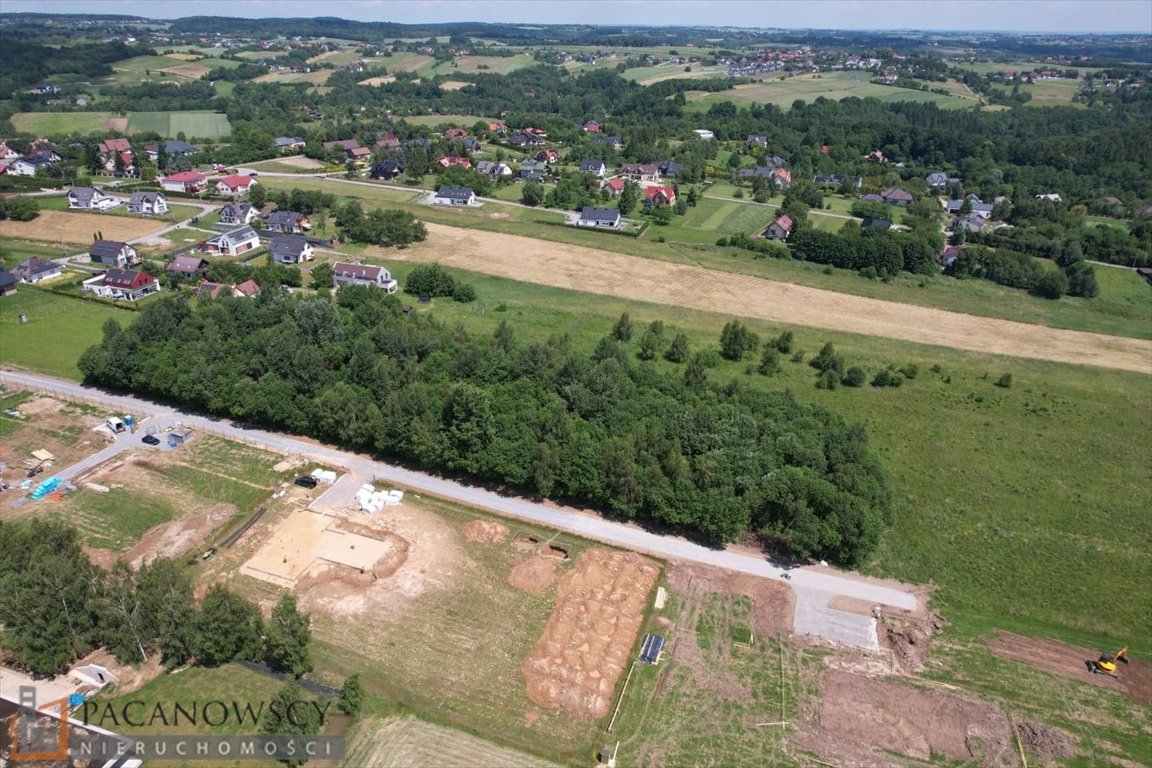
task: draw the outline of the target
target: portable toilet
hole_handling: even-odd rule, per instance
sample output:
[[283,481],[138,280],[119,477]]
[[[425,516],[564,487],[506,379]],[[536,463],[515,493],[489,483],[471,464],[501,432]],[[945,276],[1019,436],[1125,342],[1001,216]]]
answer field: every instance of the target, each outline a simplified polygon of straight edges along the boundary
[[137,425],[133,416],[129,415],[124,415],[122,418],[123,423],[125,424],[127,428],[130,433],[136,433]]

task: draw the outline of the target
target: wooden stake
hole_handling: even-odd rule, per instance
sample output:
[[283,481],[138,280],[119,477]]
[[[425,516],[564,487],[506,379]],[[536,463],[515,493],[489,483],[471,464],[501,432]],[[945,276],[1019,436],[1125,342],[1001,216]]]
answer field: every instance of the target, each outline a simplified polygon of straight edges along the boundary
[[1009,714],[1009,720],[1012,726],[1015,739],[1021,759],[1023,768],[1028,768],[1028,764],[1022,745],[1017,727],[1013,716]]

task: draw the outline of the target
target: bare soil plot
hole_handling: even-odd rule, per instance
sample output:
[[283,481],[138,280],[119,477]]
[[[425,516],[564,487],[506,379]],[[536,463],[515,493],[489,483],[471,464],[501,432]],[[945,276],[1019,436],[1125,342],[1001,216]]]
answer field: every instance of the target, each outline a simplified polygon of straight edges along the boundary
[[[1127,665],[1119,664],[1116,678],[1101,674],[1091,674],[1085,662],[1099,658],[1101,650],[1094,651],[1043,638],[1029,637],[1007,632],[1002,632],[988,644],[992,651],[1002,657],[1022,662],[1030,666],[1065,677],[1081,680],[1090,684],[1117,690],[1140,704],[1152,705],[1152,663],[1138,659],[1131,659]],[[1113,653],[1117,649],[1103,649]]]
[[445,91],[455,91],[471,85],[471,83],[462,81],[445,81],[440,84],[440,88]]
[[510,532],[506,525],[493,521],[477,519],[465,526],[464,532],[467,539],[474,542],[492,544],[504,544]]
[[554,611],[532,654],[523,664],[527,695],[538,704],[579,717],[601,718],[608,713],[617,680],[627,665],[642,621],[646,603],[660,571],[655,563],[635,553],[597,549],[586,551],[574,570],[560,580]]
[[325,168],[324,163],[308,157],[302,156],[288,156],[277,158],[275,162],[286,165],[307,169],[316,169]]
[[833,670],[827,674],[814,727],[806,735],[804,747],[835,761],[842,768],[872,768],[905,764],[890,757],[894,753],[929,762],[939,755],[992,768],[1020,765],[1011,724],[997,706],[944,693],[923,691],[909,686],[870,678],[841,670]]
[[158,525],[146,532],[139,542],[126,552],[120,553],[105,549],[88,549],[87,554],[94,563],[105,568],[111,568],[117,558],[123,559],[136,568],[156,558],[178,558],[202,546],[216,529],[236,515],[237,507],[229,503],[216,503],[204,509],[194,509],[178,518]]
[[422,721],[410,716],[388,719],[372,718],[358,725],[355,737],[348,746],[344,764],[361,768],[551,768],[554,764],[533,756],[494,744],[469,734]]
[[79,244],[91,243],[94,232],[102,232],[106,239],[121,240],[132,240],[164,227],[167,223],[116,216],[104,216],[99,214],[73,213],[63,211],[43,210],[33,221],[23,222],[8,220],[0,221],[0,237],[23,238],[45,242],[63,242]]
[[365,79],[359,82],[360,85],[373,86],[385,85],[394,82],[396,78],[392,75],[387,75],[383,76],[379,76]]
[[211,72],[210,68],[202,64],[196,63],[186,63],[164,68],[161,71],[165,73],[196,80],[201,78]]
[[[27,477],[26,461],[36,461],[32,455],[33,451],[47,451],[55,457],[51,465],[34,482],[50,477],[53,471],[71,464],[104,448],[111,441],[106,432],[98,429],[103,420],[103,416],[86,406],[78,406],[48,397],[33,397],[12,407],[20,414],[19,420],[5,414],[2,421],[3,430],[0,442],[0,462],[5,465],[0,471],[0,478],[15,490]],[[0,494],[0,510],[8,511],[13,503],[25,495],[19,489]],[[34,511],[30,506],[22,506],[20,514]]]
[[395,253],[390,258],[417,261],[433,260],[451,266],[517,280],[625,298],[756,318],[988,353],[1040,359],[1149,373],[1152,369],[1152,341],[1064,330],[879,300],[707,269],[692,265],[670,263],[533,238],[426,223],[430,238],[423,243]]

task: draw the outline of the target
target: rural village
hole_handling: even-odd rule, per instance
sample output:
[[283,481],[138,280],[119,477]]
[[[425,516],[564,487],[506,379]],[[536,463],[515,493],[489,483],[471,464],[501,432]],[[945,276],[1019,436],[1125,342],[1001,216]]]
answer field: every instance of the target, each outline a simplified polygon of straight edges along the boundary
[[[334,738],[342,757],[213,758],[212,765],[403,766],[833,766],[1152,766],[1152,521],[1147,438],[1152,432],[1152,176],[1149,34],[1017,38],[985,33],[839,33],[693,28],[582,27],[400,24],[325,19],[154,19],[0,13],[11,44],[0,65],[0,712],[0,765],[194,765],[175,759],[37,757],[22,739],[122,740],[174,734]],[[175,727],[116,714],[210,700],[313,705],[316,717]]]

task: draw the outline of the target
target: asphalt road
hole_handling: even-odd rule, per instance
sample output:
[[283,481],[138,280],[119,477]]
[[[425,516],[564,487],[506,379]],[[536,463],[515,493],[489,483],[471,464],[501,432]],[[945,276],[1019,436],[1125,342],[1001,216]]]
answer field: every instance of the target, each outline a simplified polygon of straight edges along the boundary
[[852,575],[844,575],[825,569],[783,569],[754,553],[732,549],[711,549],[681,538],[652,533],[635,526],[608,521],[587,512],[500,494],[481,488],[380,462],[363,455],[343,451],[300,438],[243,427],[230,422],[179,411],[140,398],[115,395],[66,380],[24,372],[0,371],[0,384],[106,405],[111,413],[129,413],[140,419],[152,417],[158,425],[180,421],[198,431],[244,442],[283,455],[297,455],[353,474],[358,484],[375,478],[406,490],[432,495],[505,516],[517,518],[601,542],[663,558],[684,560],[776,580],[785,579],[797,597],[793,632],[798,635],[814,635],[836,642],[874,650],[878,648],[875,618],[830,608],[828,602],[837,594],[877,605],[916,610],[918,601],[912,593]]

